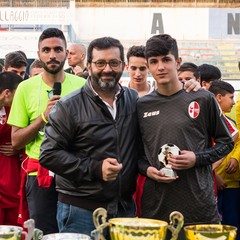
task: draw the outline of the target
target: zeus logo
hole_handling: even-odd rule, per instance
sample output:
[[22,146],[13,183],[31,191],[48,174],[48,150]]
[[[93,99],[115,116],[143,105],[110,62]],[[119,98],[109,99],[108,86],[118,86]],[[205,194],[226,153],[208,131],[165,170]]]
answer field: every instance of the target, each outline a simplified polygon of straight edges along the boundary
[[159,115],[160,111],[154,111],[152,112],[145,112],[143,116],[143,118],[154,116]]

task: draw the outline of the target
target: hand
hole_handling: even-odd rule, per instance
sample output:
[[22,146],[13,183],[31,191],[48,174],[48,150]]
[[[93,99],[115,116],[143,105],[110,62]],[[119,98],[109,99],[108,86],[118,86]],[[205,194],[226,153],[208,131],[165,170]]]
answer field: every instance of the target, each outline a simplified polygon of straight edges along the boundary
[[4,155],[9,157],[10,156],[16,155],[19,151],[14,149],[13,148],[11,143],[7,143],[3,145],[0,145],[0,153],[2,153]]
[[173,169],[178,170],[188,169],[193,167],[194,166],[195,166],[196,161],[196,157],[194,153],[195,152],[183,150],[180,155],[173,155],[173,154],[169,157],[167,158],[168,162],[168,164],[172,166]]
[[230,160],[229,158],[228,164],[227,162],[226,168],[225,170],[227,174],[232,174],[236,172],[239,168],[239,164],[237,160],[235,158],[231,158]]
[[117,159],[113,158],[108,158],[103,160],[102,168],[102,172],[103,180],[106,181],[113,181],[117,179],[118,175],[122,168],[122,164],[120,163],[118,163]]
[[46,119],[47,121],[48,119],[48,117],[50,112],[53,107],[61,97],[62,96],[56,95],[53,96],[48,100],[47,107],[44,113],[44,115]]
[[148,167],[147,170],[147,176],[155,181],[160,182],[170,183],[176,180],[177,178],[178,180],[178,176],[176,177],[165,177],[163,172],[160,171],[162,170],[159,170],[154,167]]
[[190,80],[184,82],[184,89],[188,92],[193,91],[195,92],[199,90],[200,88],[201,90],[201,86],[199,82],[194,79],[190,79]]
[[221,159],[217,161],[212,164],[212,170],[214,170],[220,166],[224,159],[223,157],[222,159]]
[[83,71],[83,70],[80,66],[76,66],[72,68],[74,73],[76,74],[74,75],[78,75],[82,73]]
[[226,184],[221,176],[217,174],[215,174],[216,178],[217,189],[218,188],[220,190],[222,190],[227,187],[227,184]]

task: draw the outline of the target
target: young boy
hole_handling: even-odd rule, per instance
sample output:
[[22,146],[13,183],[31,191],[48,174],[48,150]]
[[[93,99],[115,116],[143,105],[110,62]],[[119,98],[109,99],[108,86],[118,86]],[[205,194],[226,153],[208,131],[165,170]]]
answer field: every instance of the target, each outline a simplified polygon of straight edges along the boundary
[[31,64],[29,68],[30,76],[31,77],[35,76],[43,72],[43,66],[42,62],[38,59],[35,59]]
[[[202,91],[186,93],[183,89],[182,83],[178,80],[177,70],[182,62],[178,55],[177,41],[167,34],[161,34],[152,37],[147,41],[146,48],[146,57],[149,70],[157,83],[158,90],[139,99],[137,104],[138,118],[146,155],[146,160],[139,161],[139,169],[141,173],[147,177],[143,191],[142,202],[142,212],[141,217],[159,219],[168,221],[170,213],[176,210],[181,212],[184,217],[185,224],[215,223],[219,222],[217,207],[213,190],[212,167],[212,163],[227,155],[233,149],[233,142],[215,99],[213,95],[207,91]],[[168,163],[178,176],[169,177],[165,175],[161,168],[161,164],[158,159],[160,151],[165,144],[171,144],[180,149],[180,155],[173,154],[168,157]],[[216,144],[212,146],[211,138],[214,138]],[[179,239],[185,239],[183,232]]]
[[13,72],[2,72],[0,75],[0,167],[0,220],[0,225],[18,225],[17,223],[19,203],[19,198],[18,193],[20,185],[20,157],[19,152],[13,149],[11,142],[11,126],[7,125],[7,120],[15,91],[18,85],[22,80],[20,76]]
[[128,86],[129,87],[137,90],[140,97],[152,92],[154,89],[147,80],[148,74],[148,70],[145,57],[145,46],[137,46],[133,45],[135,46],[130,47],[127,53],[127,61],[126,68],[128,72],[130,79]]
[[203,64],[198,67],[198,68],[200,72],[201,77],[200,78],[200,82],[202,87],[206,90],[208,90],[210,86],[213,81],[221,79],[221,72],[219,68],[213,65],[209,64]]
[[[215,170],[218,189],[218,210],[222,217],[222,224],[231,225],[236,226],[239,230],[240,226],[240,185],[239,187],[240,179],[239,162],[240,158],[239,153],[239,144],[240,140],[238,131],[233,121],[228,117],[224,116],[226,121],[233,138],[235,142],[234,148],[224,159],[220,161],[221,163]],[[230,112],[234,104],[234,89],[232,85],[224,81],[216,80],[211,85],[209,89],[215,96],[220,107],[224,114]],[[239,236],[236,238],[239,239]]]
[[183,63],[178,70],[178,77],[181,82],[190,81],[188,80],[193,79],[200,83],[200,72],[198,68],[198,66],[193,63],[189,62],[185,62],[187,63]]
[[26,76],[26,71],[28,64],[27,58],[24,52],[20,51],[9,52],[5,57],[4,62],[3,72],[8,71],[14,72],[20,76],[23,80]]

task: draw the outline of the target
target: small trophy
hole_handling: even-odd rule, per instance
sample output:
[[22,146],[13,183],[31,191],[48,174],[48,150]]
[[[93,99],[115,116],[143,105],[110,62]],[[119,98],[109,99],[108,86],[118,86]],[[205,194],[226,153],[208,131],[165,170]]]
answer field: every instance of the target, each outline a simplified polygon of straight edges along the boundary
[[181,154],[180,153],[180,150],[176,145],[172,144],[169,143],[162,146],[158,155],[158,160],[162,163],[163,167],[160,171],[162,171],[166,177],[175,177],[177,176],[176,172],[172,169],[171,165],[168,164],[168,162],[167,158],[171,156],[172,154],[177,155]]

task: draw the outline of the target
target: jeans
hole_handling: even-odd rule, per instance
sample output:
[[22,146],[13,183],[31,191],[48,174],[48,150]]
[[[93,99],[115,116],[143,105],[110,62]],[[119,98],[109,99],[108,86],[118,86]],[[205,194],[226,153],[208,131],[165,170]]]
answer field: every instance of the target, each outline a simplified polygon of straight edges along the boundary
[[[89,236],[91,236],[91,231],[95,230],[96,229],[93,222],[93,211],[88,210],[81,208],[68,204],[63,203],[59,201],[58,200],[57,217],[58,225],[60,233],[61,232],[68,232],[85,234]],[[132,208],[127,211],[125,211],[119,207],[119,210],[117,215],[113,216],[114,215],[109,215],[108,218],[119,217],[134,217],[135,209],[135,207],[134,202]],[[105,233],[105,235],[106,239],[110,239],[108,233]]]

